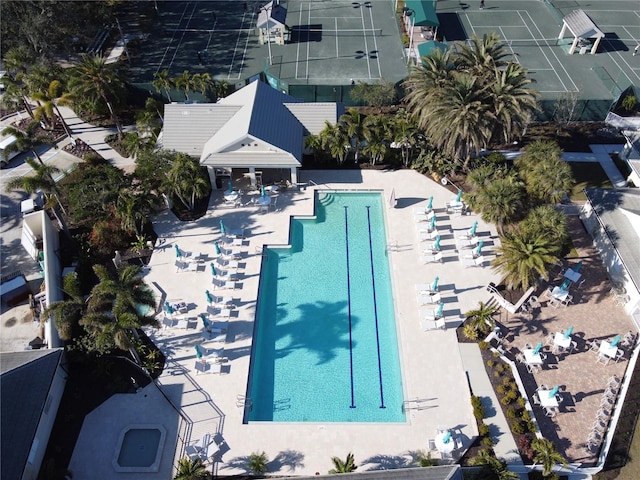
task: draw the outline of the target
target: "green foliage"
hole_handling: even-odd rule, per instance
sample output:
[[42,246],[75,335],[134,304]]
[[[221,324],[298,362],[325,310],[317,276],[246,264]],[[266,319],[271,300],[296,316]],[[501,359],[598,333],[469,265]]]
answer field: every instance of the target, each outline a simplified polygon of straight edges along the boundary
[[546,476],[551,475],[553,467],[557,464],[561,464],[565,466],[569,465],[567,461],[561,454],[557,452],[554,445],[550,440],[543,438],[536,438],[532,441],[531,446],[534,452],[534,461],[543,465],[543,475]]
[[511,429],[514,434],[521,434],[525,433],[525,425],[520,420],[516,420],[511,423]]
[[473,410],[474,416],[478,421],[482,420],[485,416],[485,409],[482,403],[480,398],[472,394],[471,398],[471,402]]
[[536,425],[534,421],[532,420],[528,422],[527,423],[527,430],[530,432],[535,434],[538,430]]
[[247,467],[251,473],[255,474],[262,474],[267,471],[268,455],[263,451],[261,452],[254,452],[249,455]]
[[484,341],[480,341],[478,344],[480,350],[486,350],[488,349],[490,345],[488,342]]
[[531,417],[530,413],[526,410],[522,410],[520,417],[524,422],[530,422],[532,418]]
[[463,326],[463,330],[462,332],[464,336],[470,340],[475,341],[479,338],[479,333],[477,329],[474,325],[468,323]]
[[518,410],[514,407],[508,407],[506,410],[506,417],[510,419],[514,419],[518,417]]
[[497,459],[490,448],[485,448],[480,450],[477,456],[472,458],[469,462],[473,465],[482,466],[484,475],[489,475],[488,478],[495,478],[498,480],[503,480],[518,479],[519,475],[508,470],[506,462],[503,460]]
[[395,85],[391,82],[385,82],[384,80],[380,80],[377,84],[370,84],[360,81],[353,88],[350,93],[351,99],[357,102],[363,102],[369,106],[379,108],[392,105],[396,103],[396,92]]
[[488,448],[490,448],[494,446],[494,442],[491,437],[487,436],[486,436],[482,438],[482,445]]
[[209,477],[208,471],[201,458],[192,459],[185,457],[180,459],[179,458],[177,472],[173,479],[174,480],[197,480],[210,478]]
[[424,148],[411,167],[421,173],[430,173],[435,174],[441,177],[450,172],[456,169],[456,163],[449,157],[438,150],[431,148]]
[[484,423],[481,423],[478,427],[479,435],[483,437],[489,435],[490,431],[490,426]]
[[481,301],[476,309],[471,310],[465,313],[466,322],[464,329],[469,326],[474,329],[480,334],[488,334],[495,326],[495,320],[494,316],[496,315],[498,310],[496,306],[488,305]]
[[438,459],[435,459],[431,458],[431,452],[427,452],[425,456],[425,452],[419,451],[417,459],[420,466],[420,467],[424,467],[437,466],[439,462],[438,463]]
[[637,100],[634,94],[632,93],[627,95],[623,98],[623,99],[621,103],[622,108],[627,112],[634,112],[636,108],[637,104]]
[[344,461],[338,457],[332,457],[331,459],[334,466],[335,467],[328,472],[330,474],[349,473],[354,472],[357,468],[353,455],[350,451]]
[[489,368],[493,368],[495,364],[495,361],[493,360],[487,360],[487,362],[486,363]]
[[[519,407],[525,407],[526,405],[526,401],[523,397],[519,397],[516,402]],[[525,411],[525,413],[526,413],[528,414],[529,413]]]

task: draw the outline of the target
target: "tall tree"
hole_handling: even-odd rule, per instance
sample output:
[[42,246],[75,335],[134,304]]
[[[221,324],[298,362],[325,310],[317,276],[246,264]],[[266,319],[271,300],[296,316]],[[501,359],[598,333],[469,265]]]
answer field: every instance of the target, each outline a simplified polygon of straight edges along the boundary
[[489,473],[488,478],[494,478],[498,480],[508,480],[517,479],[520,477],[517,473],[509,471],[507,464],[504,460],[499,459],[488,449],[485,448],[480,450],[477,456],[471,459],[471,463],[474,465],[480,466]]
[[196,198],[200,198],[207,193],[210,186],[208,179],[203,175],[202,168],[198,161],[185,154],[179,153],[174,160],[171,168],[168,172],[164,187],[168,192],[176,196],[188,210],[194,210]]
[[337,120],[343,125],[350,142],[351,147],[354,152],[354,160],[357,164],[359,160],[359,154],[362,148],[365,137],[365,132],[366,128],[365,121],[366,117],[355,109],[350,109]]
[[495,316],[499,310],[496,306],[483,303],[485,302],[480,301],[477,308],[470,310],[465,313],[465,317],[473,327],[475,329],[484,332],[495,329]]
[[33,174],[19,177],[13,177],[7,182],[5,187],[8,191],[13,190],[21,189],[30,194],[36,193],[39,190],[43,192],[48,204],[48,199],[52,197],[56,200],[62,212],[67,213],[60,199],[60,190],[53,176],[62,172],[55,166],[37,162],[31,158],[28,158],[24,161],[33,169]]
[[391,134],[390,129],[390,124],[384,116],[376,115],[371,115],[365,118],[363,135],[366,141],[363,153],[371,158],[374,165],[379,161],[383,160],[389,148],[387,141]]
[[543,476],[550,476],[555,465],[560,464],[564,466],[568,465],[567,461],[556,449],[554,445],[550,440],[543,438],[537,438],[532,441],[531,446],[534,453],[534,457],[533,459],[535,463],[540,463],[543,467]]
[[158,326],[158,322],[154,317],[141,315],[137,310],[142,307],[149,307],[151,312],[155,311],[156,302],[153,293],[145,284],[141,274],[141,267],[134,265],[124,265],[119,267],[114,274],[101,265],[95,265],[93,269],[100,282],[92,288],[88,303],[88,312],[83,318],[81,323],[92,337],[97,351],[106,351],[114,346],[122,350],[129,351],[136,363],[141,364],[139,356],[135,348],[135,342],[138,338],[137,329],[143,326]]
[[39,106],[34,112],[35,119],[39,121],[39,111],[43,112],[47,118],[52,118],[51,127],[54,128],[56,123],[56,115],[59,120],[67,136],[71,138],[71,133],[67,124],[58,108],[58,104],[63,105],[70,105],[75,98],[72,94],[64,91],[64,86],[62,82],[58,80],[52,80],[45,91],[35,92],[30,96],[40,102]]
[[105,58],[100,55],[94,55],[84,54],[82,58],[81,62],[75,67],[69,81],[71,92],[80,97],[89,97],[96,101],[100,100],[105,104],[114,123],[118,132],[119,139],[122,139],[124,133],[116,111],[116,101],[124,96],[125,88],[125,82],[116,71],[115,64],[107,64]]
[[322,148],[328,151],[331,156],[337,160],[338,164],[343,165],[350,147],[350,138],[344,126],[340,123],[332,124],[325,120],[325,127],[319,134],[322,146]]
[[17,141],[6,149],[8,153],[12,151],[31,151],[36,159],[42,164],[44,164],[36,148],[41,145],[52,145],[53,143],[49,138],[39,133],[38,128],[39,126],[37,122],[33,121],[28,124],[25,131],[12,126],[8,126],[2,130],[2,135],[12,135],[16,137]]
[[173,79],[173,82],[176,87],[182,90],[184,94],[187,101],[189,100],[189,93],[194,89],[198,88],[198,83],[194,80],[194,76],[190,74],[189,70],[184,70],[181,75]]
[[170,89],[174,87],[174,83],[173,79],[169,77],[169,74],[167,69],[162,70],[162,71],[154,73],[154,79],[152,83],[153,86],[158,93],[162,93],[163,89],[166,94],[168,101],[171,102]]
[[468,41],[468,43],[461,43],[459,49],[456,54],[456,62],[461,68],[470,72],[476,76],[481,77],[491,72],[496,68],[502,68],[508,64],[506,58],[510,55],[506,48],[506,44],[502,41],[496,32],[490,32],[480,37],[473,35]]
[[501,237],[501,246],[496,249],[497,256],[492,262],[493,268],[503,276],[509,288],[521,288],[526,289],[535,284],[538,278],[548,279],[548,270],[551,265],[557,264],[559,260],[560,248],[548,237],[541,234],[533,236],[522,229],[518,229]]
[[41,319],[53,318],[59,337],[66,341],[70,340],[74,337],[82,318],[87,310],[87,305],[84,299],[76,272],[66,275],[63,279],[63,290],[67,297],[66,299],[49,305],[41,312]]
[[116,202],[115,212],[121,223],[123,229],[128,230],[134,230],[137,235],[141,234],[148,216],[153,210],[155,206],[155,201],[152,195],[143,191],[139,192],[125,191],[120,193]]

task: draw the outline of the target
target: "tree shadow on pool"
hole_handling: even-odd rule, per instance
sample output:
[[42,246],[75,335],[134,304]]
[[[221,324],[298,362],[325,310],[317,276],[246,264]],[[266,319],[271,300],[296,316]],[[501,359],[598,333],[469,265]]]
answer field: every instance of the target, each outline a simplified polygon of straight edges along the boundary
[[[289,338],[289,343],[283,348],[276,349],[275,353],[276,357],[280,358],[300,349],[305,349],[316,354],[318,365],[330,362],[336,357],[338,351],[350,348],[349,333],[357,324],[359,319],[352,315],[349,321],[347,302],[342,301],[333,303],[321,302],[299,305],[300,316],[296,319],[283,325],[276,326],[276,341],[281,341],[285,338]],[[355,347],[356,343],[354,340],[350,346]]]

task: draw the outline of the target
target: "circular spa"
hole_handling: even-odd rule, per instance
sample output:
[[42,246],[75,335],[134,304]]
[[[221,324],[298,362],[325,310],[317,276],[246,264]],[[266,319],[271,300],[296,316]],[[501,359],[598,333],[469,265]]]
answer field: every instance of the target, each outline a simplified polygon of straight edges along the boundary
[[149,472],[158,472],[166,435],[166,431],[164,427],[160,425],[131,425],[122,430],[118,442],[116,451],[114,456],[113,465],[116,472],[136,473]]

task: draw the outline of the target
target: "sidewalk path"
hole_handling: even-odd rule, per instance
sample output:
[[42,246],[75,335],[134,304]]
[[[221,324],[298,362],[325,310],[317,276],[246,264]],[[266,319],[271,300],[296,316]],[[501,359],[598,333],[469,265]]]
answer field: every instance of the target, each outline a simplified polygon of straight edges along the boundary
[[485,423],[490,426],[490,434],[494,444],[493,448],[497,457],[505,460],[509,465],[523,465],[518,449],[491,383],[487,375],[478,345],[474,343],[460,343],[459,347],[463,365],[466,371],[473,395],[480,397],[486,413]]
[[[135,162],[133,158],[124,158],[104,141],[106,136],[117,131],[115,127],[107,128],[93,125],[84,122],[76,115],[74,111],[67,107],[59,106],[59,109],[74,137],[82,140],[113,165],[126,170],[130,170],[135,166]],[[64,139],[60,145],[62,147],[68,143],[70,139]],[[125,131],[131,131],[134,127],[125,127]]]

